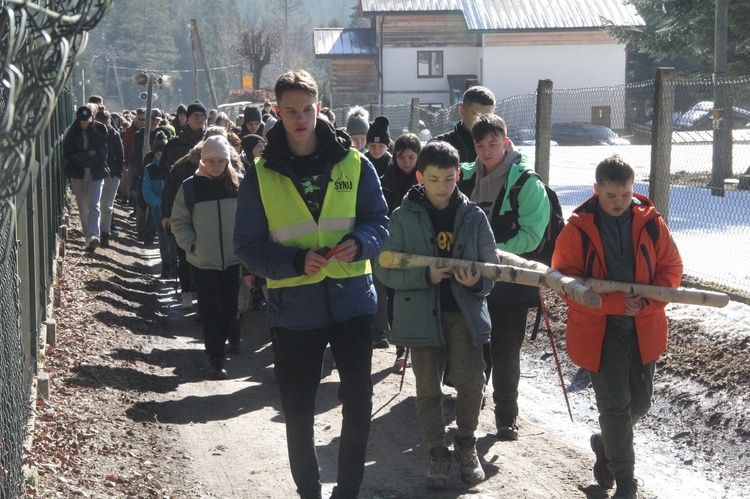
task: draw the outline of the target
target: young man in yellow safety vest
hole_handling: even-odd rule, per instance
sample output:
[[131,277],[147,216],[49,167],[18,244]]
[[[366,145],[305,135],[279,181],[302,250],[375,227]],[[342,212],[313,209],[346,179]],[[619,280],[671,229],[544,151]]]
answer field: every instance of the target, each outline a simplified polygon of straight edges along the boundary
[[287,442],[291,471],[300,497],[321,498],[319,469],[314,442],[315,399],[326,346],[330,344],[341,381],[339,396],[342,403],[343,420],[339,449],[337,486],[333,490],[332,498],[355,498],[362,483],[372,404],[371,360],[372,352],[372,320],[377,305],[369,261],[377,255],[388,232],[387,208],[375,170],[367,159],[351,147],[351,140],[345,132],[338,132],[326,121],[317,117],[321,106],[315,81],[306,71],[300,70],[283,74],[275,84],[277,104],[275,108],[282,126],[274,126],[267,135],[267,145],[256,165],[245,177],[239,190],[234,243],[236,252],[251,273],[266,278],[268,287],[267,317],[274,341],[275,365],[287,431]]

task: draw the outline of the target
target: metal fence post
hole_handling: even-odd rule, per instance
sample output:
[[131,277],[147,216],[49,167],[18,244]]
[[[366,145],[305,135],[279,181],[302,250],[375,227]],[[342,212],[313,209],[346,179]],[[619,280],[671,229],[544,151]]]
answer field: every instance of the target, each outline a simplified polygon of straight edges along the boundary
[[658,68],[654,85],[654,108],[652,128],[651,165],[650,175],[649,196],[664,220],[668,222],[669,206],[671,150],[673,126],[673,118],[675,95],[675,68]]
[[419,122],[419,109],[420,99],[417,97],[413,97],[411,100],[409,127],[410,133],[417,133],[420,131]]
[[535,149],[535,170],[539,175],[543,182],[549,184],[550,168],[550,149],[552,110],[552,96],[553,84],[552,80],[539,80],[537,89],[536,102],[536,126]]

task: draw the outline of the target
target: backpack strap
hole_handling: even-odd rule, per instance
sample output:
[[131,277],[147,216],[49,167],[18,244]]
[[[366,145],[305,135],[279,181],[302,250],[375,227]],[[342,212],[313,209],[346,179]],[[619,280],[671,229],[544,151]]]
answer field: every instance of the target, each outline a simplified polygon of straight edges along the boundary
[[530,170],[523,170],[521,174],[514,184],[511,188],[509,195],[509,200],[511,208],[514,213],[517,218],[518,216],[518,195],[520,191],[525,184],[528,179],[533,176],[540,177],[537,173]]
[[651,218],[645,223],[644,228],[655,246],[657,242],[659,237],[659,230],[655,218]]

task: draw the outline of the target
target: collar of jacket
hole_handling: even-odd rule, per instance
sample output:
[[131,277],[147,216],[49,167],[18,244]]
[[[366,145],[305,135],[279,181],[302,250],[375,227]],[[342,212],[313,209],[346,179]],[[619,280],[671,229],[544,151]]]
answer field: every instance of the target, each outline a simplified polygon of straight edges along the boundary
[[[316,124],[315,131],[318,141],[318,145],[313,155],[313,159],[324,161],[332,167],[347,156],[351,147],[351,140],[347,134],[340,130],[336,130],[325,120],[318,118]],[[284,128],[281,123],[277,123],[267,134],[267,144],[261,156],[265,161],[265,167],[283,174],[289,166],[289,162],[294,161],[298,158],[289,149]]]

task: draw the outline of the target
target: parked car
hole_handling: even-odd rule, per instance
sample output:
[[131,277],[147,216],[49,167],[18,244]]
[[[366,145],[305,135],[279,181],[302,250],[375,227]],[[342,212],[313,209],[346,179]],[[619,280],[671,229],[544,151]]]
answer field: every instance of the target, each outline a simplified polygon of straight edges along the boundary
[[[714,103],[711,101],[703,101],[696,104],[689,110],[676,117],[673,122],[674,131],[713,130],[713,112]],[[737,107],[733,107],[732,120],[731,118],[732,129],[740,129],[749,128],[750,120],[750,111]]]
[[[509,137],[516,146],[534,146],[536,142],[536,131],[534,127],[524,127],[526,128],[514,129],[509,130]],[[550,145],[555,146],[559,144],[555,141],[550,139]]]
[[620,137],[612,130],[605,126],[588,123],[583,123],[574,122],[570,123],[553,123],[551,129],[551,139],[555,141],[561,146],[600,145],[630,145],[629,141]]

